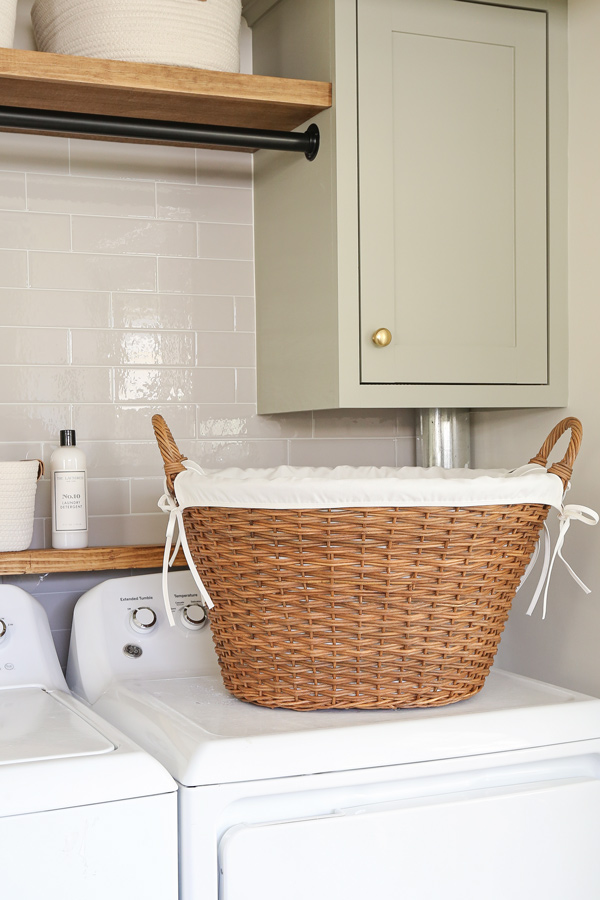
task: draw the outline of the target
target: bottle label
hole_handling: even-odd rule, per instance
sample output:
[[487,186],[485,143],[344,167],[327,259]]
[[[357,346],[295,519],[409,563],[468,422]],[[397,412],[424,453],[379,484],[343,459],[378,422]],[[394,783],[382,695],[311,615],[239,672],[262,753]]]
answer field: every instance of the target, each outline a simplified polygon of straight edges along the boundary
[[54,530],[58,532],[63,531],[84,531],[88,528],[87,517],[86,472],[82,471],[55,471],[54,476],[55,506],[55,513]]

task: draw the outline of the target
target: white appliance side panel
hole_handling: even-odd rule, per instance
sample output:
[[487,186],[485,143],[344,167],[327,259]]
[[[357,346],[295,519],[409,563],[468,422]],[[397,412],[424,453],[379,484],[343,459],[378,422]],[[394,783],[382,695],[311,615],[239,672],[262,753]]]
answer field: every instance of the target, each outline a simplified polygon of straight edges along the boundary
[[421,900],[507,900],[586,898],[597,896],[600,868],[595,830],[600,810],[600,782],[593,776],[576,775],[554,780],[458,791],[359,808],[337,810],[327,816],[261,824],[232,826],[220,841],[221,900],[282,900],[330,900],[334,897],[356,900],[417,897]]
[[13,900],[131,900],[134,896],[150,900],[177,900],[178,892],[176,810],[176,794],[3,818],[0,819],[0,877],[2,897]]

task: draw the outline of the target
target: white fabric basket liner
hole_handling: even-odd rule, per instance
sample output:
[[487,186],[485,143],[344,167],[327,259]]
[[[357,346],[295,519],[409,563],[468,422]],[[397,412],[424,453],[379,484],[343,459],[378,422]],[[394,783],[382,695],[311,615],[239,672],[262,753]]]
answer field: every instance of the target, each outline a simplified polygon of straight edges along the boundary
[[230,468],[219,470],[206,470],[186,460],[186,470],[175,477],[175,494],[180,508],[209,507],[288,509],[334,509],[348,507],[469,507],[517,504],[545,504],[561,510],[564,490],[560,478],[538,464],[528,464],[517,469],[480,470],[407,467],[296,467],[284,466],[267,469]]
[[[313,509],[433,507],[461,507],[465,508],[530,504],[546,505],[557,509],[560,526],[553,553],[547,524],[543,525],[543,562],[539,580],[527,612],[531,616],[543,591],[543,618],[546,614],[548,589],[555,558],[560,558],[578,585],[588,594],[588,589],[562,556],[562,547],[572,519],[591,525],[598,524],[598,514],[587,507],[563,504],[564,487],[561,479],[538,464],[530,463],[513,470],[500,469],[490,470],[405,467],[350,467],[320,468],[283,466],[267,469],[235,468],[208,470],[189,460],[182,462],[186,470],[178,473],[174,481],[175,499],[169,494],[165,480],[165,492],[158,504],[162,510],[169,513],[163,561],[163,594],[168,621],[174,625],[167,583],[168,564],[175,560],[180,543],[204,604],[210,609],[214,605],[198,572],[187,542],[182,514],[185,509],[195,507],[218,507],[254,509]],[[522,579],[521,586],[535,565],[540,546],[540,542]],[[179,526],[175,550],[171,553],[176,521]]]

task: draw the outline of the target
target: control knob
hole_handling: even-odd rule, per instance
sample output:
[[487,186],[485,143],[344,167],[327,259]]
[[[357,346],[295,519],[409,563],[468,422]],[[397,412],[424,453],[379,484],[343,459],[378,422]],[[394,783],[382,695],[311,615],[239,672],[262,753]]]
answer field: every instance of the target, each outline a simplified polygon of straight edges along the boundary
[[185,627],[190,630],[199,630],[203,628],[208,620],[204,609],[200,604],[196,603],[185,607],[182,609],[181,618]]
[[147,633],[153,629],[157,622],[157,617],[155,611],[148,607],[139,607],[132,612],[130,618],[130,624],[135,630],[141,633]]
[[0,619],[0,643],[6,637],[8,628],[7,627],[6,623],[4,620]]

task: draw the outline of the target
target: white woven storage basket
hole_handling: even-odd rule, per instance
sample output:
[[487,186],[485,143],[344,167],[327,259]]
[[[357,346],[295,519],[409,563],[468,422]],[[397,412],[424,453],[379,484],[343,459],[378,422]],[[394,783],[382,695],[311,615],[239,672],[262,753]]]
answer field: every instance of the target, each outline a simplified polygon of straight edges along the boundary
[[34,34],[38,50],[53,53],[138,62],[164,64],[233,72],[239,71],[239,34],[241,18],[241,0],[36,0],[31,11]]
[[9,48],[13,48],[15,29],[17,5],[17,0],[0,0],[0,47]]
[[0,551],[16,551],[28,549],[31,543],[33,531],[35,498],[38,479],[43,472],[43,464],[37,459],[14,462],[0,462]]

